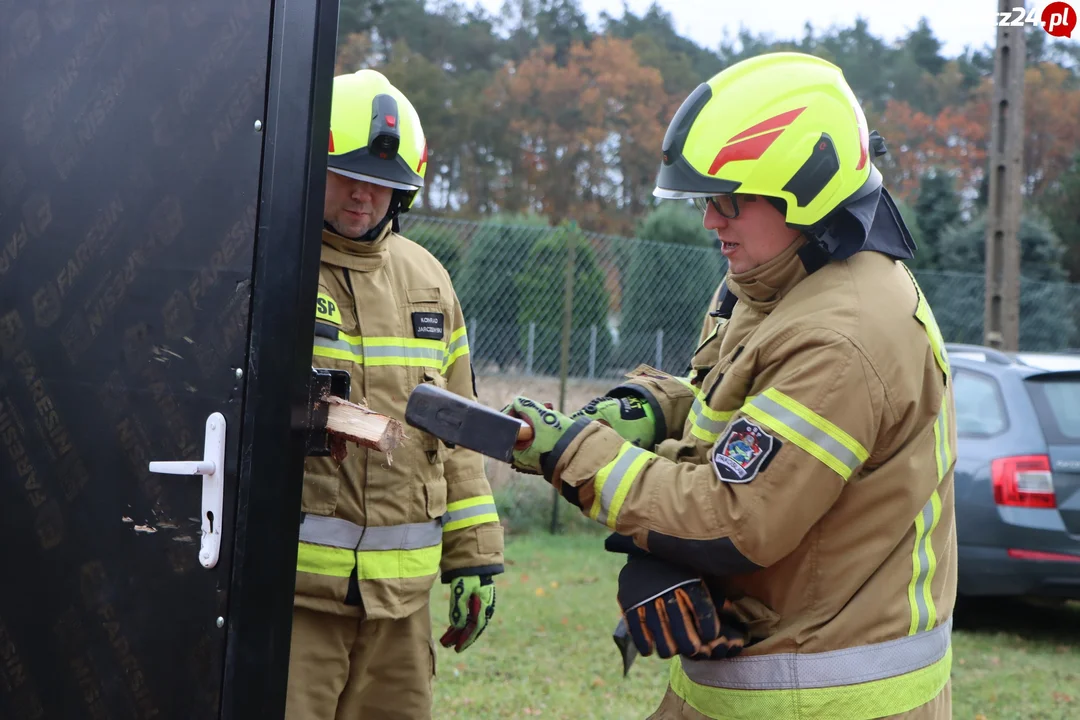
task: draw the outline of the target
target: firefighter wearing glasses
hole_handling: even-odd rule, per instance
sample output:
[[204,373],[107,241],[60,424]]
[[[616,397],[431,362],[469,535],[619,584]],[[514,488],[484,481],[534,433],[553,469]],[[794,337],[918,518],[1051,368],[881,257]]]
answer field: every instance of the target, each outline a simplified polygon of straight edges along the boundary
[[527,472],[541,473],[572,503],[634,545],[620,576],[618,599],[634,642],[642,652],[672,657],[669,688],[653,718],[950,718],[951,620],[957,580],[953,477],[956,441],[949,361],[929,305],[902,261],[913,256],[913,243],[873,163],[885,143],[867,130],[864,114],[838,67],[810,55],[778,52],[737,63],[701,85],[683,102],[667,129],[655,195],[672,200],[695,199],[704,209],[704,226],[716,232],[730,267],[714,311],[718,321],[694,355],[684,378],[641,367],[607,395],[568,418],[520,397],[507,410],[536,426],[534,443],[517,451],[514,464]]
[[[447,447],[434,437],[414,430],[389,458],[351,445],[345,461],[309,457],[305,469],[286,718],[290,720],[328,720],[364,717],[415,719],[430,717],[435,657],[428,599],[436,575],[451,586],[450,626],[441,641],[461,652],[477,639],[492,616],[495,600],[493,576],[503,571],[503,534],[480,455],[467,450]],[[420,120],[408,99],[375,70],[363,70],[334,79],[321,261],[312,365],[350,371],[352,397],[361,398],[374,410],[403,420],[407,396],[418,383],[431,383],[475,400],[467,333],[459,303],[447,272],[430,253],[398,233],[398,214],[408,211],[424,182],[428,153]]]

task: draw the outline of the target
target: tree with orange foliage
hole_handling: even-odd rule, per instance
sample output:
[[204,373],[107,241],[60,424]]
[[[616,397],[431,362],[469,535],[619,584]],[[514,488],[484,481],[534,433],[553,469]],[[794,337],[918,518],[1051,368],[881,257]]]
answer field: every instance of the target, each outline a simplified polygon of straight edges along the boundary
[[[1076,78],[1069,70],[1051,62],[1041,62],[1027,68],[1024,77],[1024,191],[1029,197],[1037,198],[1071,166],[1075,152],[1080,145],[1080,91],[1076,84]],[[972,102],[964,109],[969,121],[990,125],[993,85],[991,78],[986,78],[976,90]]]
[[544,45],[516,64],[508,64],[496,77],[488,93],[493,105],[517,140],[518,155],[511,162],[511,173],[504,176],[500,194],[507,210],[536,209],[556,222],[570,217],[595,230],[627,232],[647,205],[659,158],[658,154],[671,105],[658,70],[641,66],[630,41],[597,36],[588,47],[578,42],[571,46],[567,62],[562,67],[554,61],[554,49]]
[[912,109],[907,102],[889,99],[884,110],[870,126],[878,130],[885,139],[890,151],[881,165],[886,183],[894,195],[911,202],[917,192],[920,178],[933,168],[944,170],[954,176],[957,187],[962,190],[976,188],[985,168],[988,124],[973,117],[967,108],[946,107],[935,117]]

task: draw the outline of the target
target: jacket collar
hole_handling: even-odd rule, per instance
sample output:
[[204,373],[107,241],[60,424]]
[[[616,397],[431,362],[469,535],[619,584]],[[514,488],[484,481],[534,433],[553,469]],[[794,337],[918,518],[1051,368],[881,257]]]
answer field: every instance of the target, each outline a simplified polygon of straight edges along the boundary
[[377,238],[370,241],[363,241],[346,238],[324,227],[322,235],[322,262],[360,272],[368,272],[376,270],[384,266],[388,255],[389,238],[392,233],[391,223],[387,223]]
[[768,313],[800,282],[808,276],[800,251],[808,241],[801,234],[790,246],[774,259],[747,272],[728,275],[727,284],[733,294],[750,307],[764,313]]

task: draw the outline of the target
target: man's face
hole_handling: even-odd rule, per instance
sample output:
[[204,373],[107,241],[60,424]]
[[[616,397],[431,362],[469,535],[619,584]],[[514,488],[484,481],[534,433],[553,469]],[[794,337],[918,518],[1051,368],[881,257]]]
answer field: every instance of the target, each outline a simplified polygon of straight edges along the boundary
[[744,273],[770,261],[784,252],[801,233],[797,230],[786,226],[783,214],[761,197],[750,195],[737,195],[739,212],[737,218],[726,218],[710,203],[707,207],[703,221],[704,228],[715,231],[721,243],[721,252],[727,258],[731,274]]
[[343,237],[354,238],[362,236],[381,221],[388,212],[393,190],[390,188],[346,177],[328,170],[324,206],[324,220],[328,223]]

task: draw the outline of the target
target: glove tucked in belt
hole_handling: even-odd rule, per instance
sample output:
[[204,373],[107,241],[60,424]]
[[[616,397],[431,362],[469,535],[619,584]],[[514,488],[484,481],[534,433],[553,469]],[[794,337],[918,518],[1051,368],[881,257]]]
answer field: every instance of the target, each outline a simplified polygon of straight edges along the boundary
[[662,658],[670,658],[677,654],[698,659],[721,659],[737,655],[747,643],[748,629],[734,614],[727,600],[718,608],[705,584],[700,577],[676,565],[646,555],[630,556],[619,575],[618,598],[629,632],[638,651],[643,656],[650,656],[654,651]]

